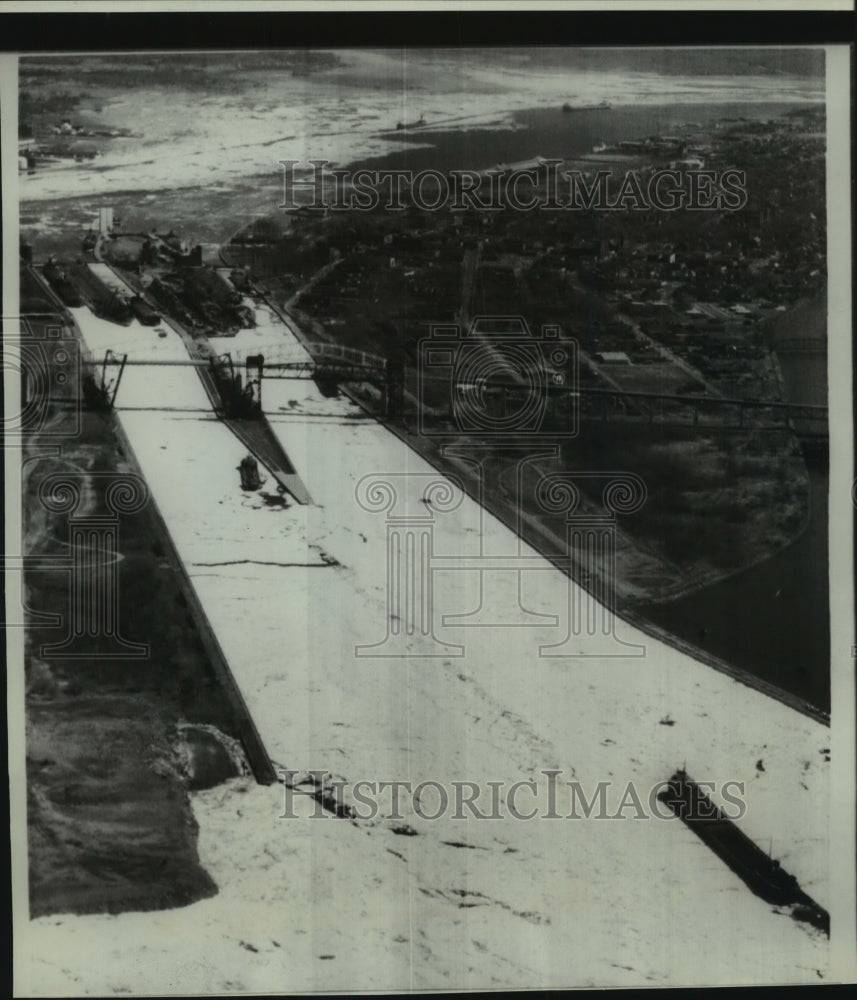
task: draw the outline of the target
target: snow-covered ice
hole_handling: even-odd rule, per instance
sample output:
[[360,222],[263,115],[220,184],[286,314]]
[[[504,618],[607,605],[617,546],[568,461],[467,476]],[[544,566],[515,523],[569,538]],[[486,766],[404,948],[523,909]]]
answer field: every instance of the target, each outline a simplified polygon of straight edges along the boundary
[[[212,414],[194,368],[126,368],[116,403],[120,420],[268,751],[278,766],[297,771],[322,768],[349,781],[505,782],[536,780],[517,797],[522,812],[545,799],[548,769],[592,792],[600,781],[615,782],[614,805],[630,780],[642,797],[684,763],[697,780],[744,782],[747,810],[740,827],[775,855],[821,905],[828,905],[828,729],[624,623],[615,626],[622,640],[646,645],[644,658],[546,658],[538,647],[562,637],[557,627],[444,627],[442,615],[472,611],[480,602],[478,573],[447,568],[434,574],[433,629],[450,654],[435,656],[431,639],[414,633],[409,656],[355,655],[355,647],[381,642],[388,630],[386,514],[357,502],[358,484],[370,473],[398,484],[402,514],[432,518],[434,552],[451,557],[478,553],[480,536],[496,550],[538,556],[466,496],[449,514],[425,504],[427,484],[443,478],[400,440],[345,399],[322,398],[312,381],[265,379],[262,399],[271,424],[316,504],[268,505],[263,495],[242,492],[236,467],[246,450]],[[391,819],[309,819],[310,799],[295,795],[297,818],[282,819],[285,791],[238,779],[194,796],[201,860],[220,887],[218,896],[176,911],[115,916],[53,916],[30,923],[32,994],[280,991],[816,982],[828,969],[828,939],[759,899],[681,822],[652,819],[538,819],[424,819],[407,807],[408,837]],[[137,324],[122,328],[74,311],[88,346],[96,354],[109,346],[135,357],[179,357],[185,348],[171,329],[165,338]],[[563,618],[568,578],[545,562],[544,571],[522,573],[522,602],[529,608]],[[235,349],[291,333],[267,313],[259,330],[240,333]]]
[[[422,133],[430,144],[432,132],[461,128],[515,128],[514,112],[533,108],[558,107],[570,98],[595,103],[605,100],[620,105],[820,101],[824,90],[815,80],[792,76],[690,76],[648,72],[572,71],[560,66],[513,68],[505,58],[494,63],[464,61],[457,52],[409,50],[406,60],[400,51],[336,53],[346,63],[338,69],[297,78],[286,72],[246,73],[229,91],[203,96],[194,88],[142,86],[118,92],[100,91],[92,101],[99,109],[91,112],[100,127],[125,128],[132,122],[135,135],[110,141],[96,160],[41,170],[21,177],[21,199],[28,202],[129,192],[241,184],[265,178],[276,181],[283,175],[279,161],[324,159],[341,166],[414,148]],[[396,123],[415,121],[424,113],[428,126],[404,140],[396,133]]]

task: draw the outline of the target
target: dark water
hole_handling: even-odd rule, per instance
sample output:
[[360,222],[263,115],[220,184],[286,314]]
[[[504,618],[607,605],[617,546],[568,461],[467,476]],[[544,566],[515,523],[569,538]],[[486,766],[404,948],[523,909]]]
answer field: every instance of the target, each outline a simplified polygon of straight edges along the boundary
[[811,405],[826,405],[827,393],[827,358],[826,353],[819,352],[811,354],[778,354],[781,369],[790,400],[796,403],[803,403]]
[[[668,604],[641,608],[640,613],[669,631],[736,666],[785,689],[825,711],[830,710],[830,637],[828,545],[828,470],[824,458],[807,453],[807,466],[811,478],[809,527],[792,545],[767,561],[739,575]],[[825,349],[809,353],[777,352],[789,400],[818,406],[827,404],[827,357]],[[812,334],[824,336],[825,319],[822,311],[816,313]]]
[[561,107],[523,111],[513,116],[521,128],[517,131],[450,127],[450,131],[396,133],[396,137],[417,144],[431,143],[431,147],[408,149],[361,162],[375,169],[404,169],[419,170],[431,168],[443,171],[455,169],[483,169],[500,162],[518,162],[538,155],[548,158],[570,158],[591,152],[594,145],[603,141],[609,145],[620,140],[631,140],[657,134],[680,135],[679,126],[683,123],[699,123],[704,126],[719,119],[743,117],[754,120],[778,117],[804,104],[721,103],[717,104],[690,103],[646,106],[616,106],[608,111],[562,112]]
[[736,666],[789,691],[816,706],[830,711],[829,665],[830,657],[828,582],[828,474],[825,467],[810,467],[811,507],[808,529],[790,546],[763,563],[729,579],[704,588],[681,599],[661,605],[649,605],[637,609],[639,614],[678,636]]

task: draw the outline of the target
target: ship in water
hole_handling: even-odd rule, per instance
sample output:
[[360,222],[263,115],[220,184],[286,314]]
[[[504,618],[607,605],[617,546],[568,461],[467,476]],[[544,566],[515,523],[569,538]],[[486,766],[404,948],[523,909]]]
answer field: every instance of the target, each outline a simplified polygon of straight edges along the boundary
[[148,302],[140,295],[136,295],[129,299],[129,304],[131,311],[136,319],[143,325],[150,326],[157,326],[161,321],[160,314],[150,306]]
[[59,295],[65,305],[72,307],[80,307],[82,302],[79,290],[69,277],[65,269],[58,264],[53,256],[45,264],[43,268],[43,274],[53,290]]
[[93,310],[97,316],[119,324],[127,326],[133,321],[134,317],[129,298],[112,289],[108,289],[105,293],[94,298],[91,304]]
[[246,491],[254,491],[260,489],[266,480],[266,477],[260,475],[257,461],[250,453],[243,458],[238,467],[240,474],[241,484],[241,488]]
[[756,895],[772,905],[791,906],[793,917],[807,922],[829,934],[829,914],[802,890],[796,878],[781,867],[780,862],[764,852],[719,808],[714,804],[700,785],[689,777],[683,768],[674,773],[658,796]]
[[572,105],[571,103],[567,102],[562,105],[562,112],[575,112],[599,110],[612,110],[612,103],[603,100],[602,102],[595,104]]
[[407,123],[401,121],[397,123],[396,128],[398,130],[405,130],[422,127],[427,124],[424,115],[421,115],[419,119],[415,121]]

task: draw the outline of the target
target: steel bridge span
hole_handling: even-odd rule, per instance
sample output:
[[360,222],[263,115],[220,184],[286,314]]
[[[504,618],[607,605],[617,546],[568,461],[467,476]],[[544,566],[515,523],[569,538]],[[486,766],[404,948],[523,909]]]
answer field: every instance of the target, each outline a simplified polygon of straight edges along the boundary
[[[828,407],[758,399],[696,396],[560,385],[549,382],[536,386],[512,380],[492,379],[483,389],[499,398],[498,405],[505,407],[506,397],[537,391],[546,393],[550,399],[586,409],[585,419],[641,423],[674,424],[678,426],[716,429],[791,430],[801,436],[823,439],[828,437]],[[88,359],[84,363],[101,370],[103,387],[108,383],[108,368],[118,366],[120,370],[127,365],[170,366],[191,366],[204,369],[244,369],[262,379],[312,379],[331,383],[368,382],[387,388],[405,385],[405,371],[399,366],[393,366],[383,357],[352,348],[322,343],[311,343],[302,347],[277,345],[266,350],[264,345],[254,351],[243,349],[214,357],[160,360],[137,359],[110,353],[102,360]],[[113,396],[118,388],[118,378],[113,385]]]

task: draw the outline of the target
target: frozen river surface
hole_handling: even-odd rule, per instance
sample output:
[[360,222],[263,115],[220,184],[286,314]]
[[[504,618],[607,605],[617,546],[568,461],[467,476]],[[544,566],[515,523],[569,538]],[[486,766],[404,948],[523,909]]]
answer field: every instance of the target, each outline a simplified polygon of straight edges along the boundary
[[[726,781],[744,782],[743,831],[773,853],[821,905],[829,905],[827,728],[620,622],[621,639],[645,647],[645,656],[615,658],[611,642],[574,639],[576,657],[539,655],[563,637],[569,581],[501,524],[446,482],[446,511],[442,476],[348,400],[323,398],[312,381],[264,381],[263,398],[270,423],[316,503],[302,507],[277,494],[270,478],[258,494],[241,491],[237,467],[246,450],[214,416],[193,367],[127,367],[117,397],[117,414],[275,765],[292,771],[325,770],[349,782],[437,782],[427,789],[421,817],[405,793],[401,819],[390,818],[390,792],[377,796],[378,815],[350,820],[310,819],[314,801],[240,778],[194,796],[201,860],[220,887],[218,896],[179,910],[111,916],[53,916],[30,923],[30,989],[37,994],[424,989],[814,982],[827,975],[828,939],[759,899],[680,822],[651,816],[649,791],[681,766],[720,789]],[[134,358],[181,358],[185,349],[176,333],[105,323],[83,309],[74,311],[88,346],[97,357],[108,347]],[[481,550],[528,558],[527,572],[494,571],[490,586],[450,559],[431,575],[395,575],[406,563],[419,568],[421,551],[459,559],[477,555]],[[570,780],[590,798],[605,781],[609,819],[548,819],[548,771],[558,771],[556,813],[570,813]],[[491,813],[489,780],[498,786],[500,819],[453,818],[453,801],[443,810],[437,786],[452,792],[455,781],[477,783],[483,813]],[[234,351],[296,338],[265,309],[258,309],[256,328],[231,341]],[[476,628],[446,619],[480,608]],[[648,817],[625,798],[631,781]],[[418,627],[407,634],[411,599]],[[279,818],[288,805],[297,818]]]

